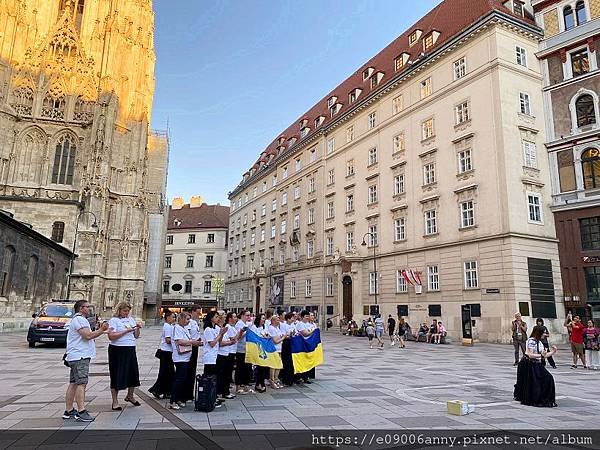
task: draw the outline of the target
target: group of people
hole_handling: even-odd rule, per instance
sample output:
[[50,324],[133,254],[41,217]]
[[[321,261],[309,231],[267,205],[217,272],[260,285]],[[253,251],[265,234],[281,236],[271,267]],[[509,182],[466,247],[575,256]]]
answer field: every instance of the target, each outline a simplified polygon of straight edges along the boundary
[[427,343],[438,344],[442,343],[445,338],[446,338],[447,334],[446,328],[441,320],[433,319],[431,324],[429,325],[424,321],[420,326],[416,336],[416,340],[419,341],[422,339]]
[[[186,402],[193,399],[198,357],[198,348],[202,347],[203,375],[215,377],[218,397],[216,407],[220,406],[227,400],[242,395],[256,392],[265,393],[268,387],[275,390],[295,384],[311,383],[310,378],[314,378],[314,369],[305,373],[295,374],[293,363],[290,338],[297,334],[307,337],[318,327],[313,313],[306,311],[300,313],[292,312],[277,314],[271,310],[254,316],[247,310],[240,313],[239,318],[234,312],[212,311],[205,315],[202,332],[198,323],[199,308],[193,307],[190,312],[181,312],[176,319],[171,311],[166,311],[160,345],[156,355],[160,360],[159,374],[155,383],[150,389],[155,398],[169,398],[169,408],[176,410],[186,406]],[[284,364],[282,369],[254,366],[246,361],[246,337],[248,329],[261,337],[271,339]]]

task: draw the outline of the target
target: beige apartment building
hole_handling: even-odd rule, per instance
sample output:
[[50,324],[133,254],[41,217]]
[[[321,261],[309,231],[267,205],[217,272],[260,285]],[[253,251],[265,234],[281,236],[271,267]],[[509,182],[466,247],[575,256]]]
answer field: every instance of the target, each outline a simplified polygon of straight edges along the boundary
[[551,197],[547,153],[542,151],[545,135],[541,92],[542,76],[535,54],[541,34],[528,7],[519,1],[445,0],[342,83],[272,142],[230,195],[231,205],[226,308],[311,308],[322,320],[354,317],[357,321],[375,312],[404,316],[415,329],[422,320],[442,319],[454,339],[462,338],[461,306],[470,304],[474,337],[489,342],[509,341],[511,316],[519,310],[530,323],[541,316],[558,330],[562,295],[556,235],[549,204]]

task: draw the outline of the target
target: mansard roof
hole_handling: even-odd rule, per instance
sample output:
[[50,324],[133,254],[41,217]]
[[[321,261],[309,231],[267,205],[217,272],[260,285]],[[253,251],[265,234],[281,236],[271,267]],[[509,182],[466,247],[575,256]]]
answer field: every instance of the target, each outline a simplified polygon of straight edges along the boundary
[[227,229],[229,222],[229,207],[218,205],[209,205],[205,203],[197,207],[192,207],[187,203],[180,209],[169,208],[168,231],[181,230],[204,229]]

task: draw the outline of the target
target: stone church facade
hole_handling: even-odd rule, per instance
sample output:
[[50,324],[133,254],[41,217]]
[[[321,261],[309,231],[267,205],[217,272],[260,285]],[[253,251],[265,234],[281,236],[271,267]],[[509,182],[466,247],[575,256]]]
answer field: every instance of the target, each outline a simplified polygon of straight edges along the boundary
[[[33,229],[71,250],[76,238],[76,257],[70,284],[70,299],[89,299],[100,311],[111,309],[119,300],[130,300],[135,316],[153,316],[161,276],[151,277],[155,286],[145,286],[148,266],[160,271],[163,253],[152,251],[152,242],[163,242],[168,134],[150,132],[149,126],[154,90],[153,12],[151,0],[131,0],[119,2],[118,8],[110,0],[8,0],[0,3],[0,208],[13,214],[18,220],[32,225]],[[4,301],[11,303],[9,292]]]

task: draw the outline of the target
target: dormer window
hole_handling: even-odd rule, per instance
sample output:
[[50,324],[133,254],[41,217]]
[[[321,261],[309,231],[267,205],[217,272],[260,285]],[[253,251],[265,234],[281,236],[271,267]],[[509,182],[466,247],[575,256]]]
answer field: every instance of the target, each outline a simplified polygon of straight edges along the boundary
[[308,123],[308,119],[302,119],[300,122],[300,127],[301,129],[305,128]]
[[283,145],[285,141],[285,137],[284,136],[280,136],[282,137],[279,137],[278,141],[278,145],[281,146]]
[[316,118],[314,122],[315,124],[315,128],[317,128],[323,124],[325,120],[325,118],[324,116],[320,116]]
[[513,11],[515,15],[522,17],[524,17],[524,3],[518,0],[513,0]]
[[427,51],[431,49],[435,44],[440,34],[440,33],[436,31],[432,31],[431,33],[427,35],[423,41],[424,52],[425,51]]
[[415,30],[414,32],[409,35],[409,45],[412,46],[417,43],[422,33],[422,31],[420,30]]
[[330,108],[335,105],[336,101],[337,101],[337,97],[333,96],[329,98],[327,102],[328,108]]
[[330,108],[330,112],[332,117],[338,113],[342,107],[342,105],[343,104],[337,103]]
[[297,139],[295,137],[291,137],[293,138],[288,139],[288,148],[292,146],[296,141]]
[[408,53],[404,52],[400,55],[394,60],[395,64],[395,71],[399,71],[400,70],[405,66],[408,61],[410,56]]
[[369,67],[364,70],[362,75],[363,77],[363,81],[367,80],[373,73],[375,69],[373,67]]
[[300,137],[303,138],[309,134],[310,130],[310,128],[309,127],[305,127],[300,130]]
[[382,72],[377,72],[376,74],[371,77],[371,88],[373,88],[377,86],[381,81],[384,75],[384,73]]
[[283,145],[279,145],[281,146],[277,147],[278,151],[278,154],[284,153],[282,152],[284,151],[286,147]]
[[361,94],[362,90],[357,88],[358,89],[355,89],[349,93],[349,103],[351,104],[355,102],[359,96]]

